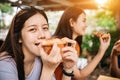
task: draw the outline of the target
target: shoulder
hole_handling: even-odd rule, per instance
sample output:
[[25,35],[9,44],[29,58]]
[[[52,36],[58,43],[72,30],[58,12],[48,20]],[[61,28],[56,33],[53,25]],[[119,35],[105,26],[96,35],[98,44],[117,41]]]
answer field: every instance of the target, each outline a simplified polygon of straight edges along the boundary
[[16,72],[17,68],[16,70],[16,65],[14,59],[10,56],[3,56],[1,57],[0,58],[0,72]]
[[[5,56],[0,57],[0,80],[18,80],[18,75],[16,65],[14,59],[10,56],[7,55]],[[6,76],[7,76],[7,77],[6,78]]]

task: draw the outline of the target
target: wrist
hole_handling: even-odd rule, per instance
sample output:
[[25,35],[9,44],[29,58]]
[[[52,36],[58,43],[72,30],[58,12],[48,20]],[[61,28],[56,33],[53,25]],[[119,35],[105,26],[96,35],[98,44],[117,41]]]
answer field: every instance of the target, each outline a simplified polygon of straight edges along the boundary
[[[41,77],[40,75],[40,80],[52,80],[52,78],[54,74],[55,73],[51,71],[51,70],[44,67],[42,69]],[[47,74],[47,78],[46,76]]]
[[43,70],[46,74],[50,74],[53,75],[55,70],[54,70],[51,68],[44,66],[43,65],[42,72]]
[[112,50],[112,55],[117,56],[118,56],[118,55],[120,52],[115,51],[117,50]]
[[63,68],[62,70],[63,74],[70,77],[74,76],[73,71],[74,70],[70,71],[72,70],[67,70],[67,71]]
[[98,51],[98,52],[103,53],[107,52],[106,51],[106,49],[100,47]]

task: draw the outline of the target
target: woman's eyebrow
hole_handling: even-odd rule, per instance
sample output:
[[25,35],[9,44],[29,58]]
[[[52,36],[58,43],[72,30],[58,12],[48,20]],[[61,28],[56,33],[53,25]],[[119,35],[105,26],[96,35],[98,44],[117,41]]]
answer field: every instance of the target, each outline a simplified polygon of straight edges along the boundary
[[[35,24],[31,24],[31,25],[26,26],[26,28],[33,27],[34,25],[34,27],[38,25]],[[47,23],[43,24],[41,25],[43,26],[49,26],[49,24]]]
[[28,28],[34,26],[38,26],[34,24],[33,25],[29,25],[25,27]]
[[47,23],[42,25],[43,26],[44,26],[48,25],[46,26],[50,25]]

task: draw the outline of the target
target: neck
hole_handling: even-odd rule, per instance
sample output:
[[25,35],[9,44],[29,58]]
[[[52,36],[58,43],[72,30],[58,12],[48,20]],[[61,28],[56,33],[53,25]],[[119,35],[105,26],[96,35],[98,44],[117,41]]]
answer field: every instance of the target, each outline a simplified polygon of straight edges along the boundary
[[76,39],[78,35],[74,33],[73,32],[72,39],[75,40]]
[[31,72],[33,68],[35,62],[35,58],[29,58],[31,59],[25,58],[24,60],[24,64],[25,76],[28,76]]
[[34,61],[35,57],[36,56],[31,53],[26,52],[28,51],[24,51],[24,64],[27,64],[28,62],[28,64]]
[[25,56],[24,63],[25,64],[27,65],[33,63],[35,59],[35,57],[33,56]]

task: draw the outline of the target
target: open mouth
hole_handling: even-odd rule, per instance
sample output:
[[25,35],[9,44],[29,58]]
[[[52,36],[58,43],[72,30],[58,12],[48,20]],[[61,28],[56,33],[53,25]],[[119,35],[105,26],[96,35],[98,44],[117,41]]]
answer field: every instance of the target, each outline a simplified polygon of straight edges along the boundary
[[36,47],[37,46],[41,43],[35,43]]

